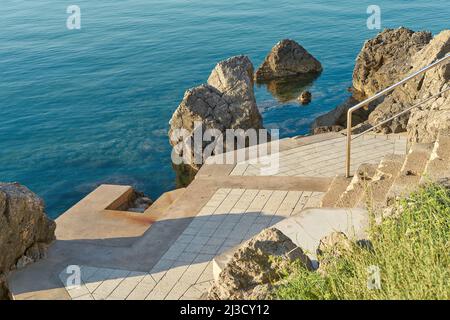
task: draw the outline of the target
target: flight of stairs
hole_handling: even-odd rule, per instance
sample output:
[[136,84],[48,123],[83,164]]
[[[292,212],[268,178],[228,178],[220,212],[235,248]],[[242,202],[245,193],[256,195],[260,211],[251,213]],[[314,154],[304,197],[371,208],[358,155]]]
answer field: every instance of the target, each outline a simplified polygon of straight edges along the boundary
[[412,145],[407,156],[391,155],[385,156],[378,165],[368,164],[362,164],[355,173],[353,178],[335,177],[322,200],[321,207],[328,208],[364,208],[371,209],[375,212],[379,212],[388,205],[392,204],[395,199],[401,196],[406,196],[424,183],[450,177],[450,131],[441,131],[435,143],[427,144],[418,143]]

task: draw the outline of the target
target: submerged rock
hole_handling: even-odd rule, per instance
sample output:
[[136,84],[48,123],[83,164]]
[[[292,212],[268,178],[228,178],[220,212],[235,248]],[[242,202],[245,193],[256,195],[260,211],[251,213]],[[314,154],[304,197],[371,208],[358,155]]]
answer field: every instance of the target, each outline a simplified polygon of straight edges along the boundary
[[227,300],[250,299],[254,298],[263,299],[273,283],[281,279],[283,271],[294,261],[300,261],[308,270],[312,270],[312,263],[302,249],[298,247],[285,235],[280,230],[273,228],[264,230],[259,234],[242,245],[234,254],[231,260],[225,267],[211,288],[208,295],[208,299],[217,300]]
[[317,77],[317,74],[307,74],[303,75],[289,78],[276,79],[268,81],[260,82],[259,81],[258,86],[265,86],[267,89],[278,102],[283,103],[292,101],[297,100],[300,94],[306,89],[308,89]]
[[[174,148],[175,154],[183,158],[185,163],[196,169],[200,168],[202,163],[195,163],[196,156],[202,160],[202,153],[191,148],[189,154],[185,154],[186,150],[185,145],[192,146],[193,139],[195,130],[215,129],[224,134],[226,129],[259,129],[263,128],[262,118],[256,104],[253,85],[253,65],[247,56],[237,56],[218,63],[212,72],[207,83],[186,91],[183,99],[171,118],[169,134],[170,142]],[[203,140],[203,149],[212,142]],[[201,128],[194,128],[196,122],[201,123]],[[180,135],[183,130],[186,134]]]
[[312,96],[311,92],[307,91],[305,91],[301,93],[302,94],[298,97],[298,101],[302,104],[305,105],[310,103],[312,99]]
[[134,195],[130,204],[128,211],[139,213],[144,213],[153,203],[153,201],[147,196],[143,193],[142,192],[134,191]]
[[[44,205],[43,201],[28,189],[16,183],[0,183],[0,278],[0,282],[10,270],[17,268],[21,268],[46,256],[47,245],[55,239],[54,231],[56,226],[54,222],[47,218],[44,209]],[[0,291],[5,292],[6,282],[0,283]]]
[[265,59],[263,63],[258,69],[255,74],[255,79],[258,81],[267,81],[275,79],[297,76],[310,73],[318,73],[322,71],[321,63],[309,53],[299,44],[293,40],[286,39],[277,43],[272,49]]

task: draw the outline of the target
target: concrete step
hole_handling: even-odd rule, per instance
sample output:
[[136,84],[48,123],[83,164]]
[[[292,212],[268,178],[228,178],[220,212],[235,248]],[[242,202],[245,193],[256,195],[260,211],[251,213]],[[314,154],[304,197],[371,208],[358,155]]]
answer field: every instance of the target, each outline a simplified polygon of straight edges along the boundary
[[[334,232],[344,232],[350,240],[365,240],[367,237],[367,230],[369,226],[369,215],[367,211],[361,208],[355,209],[319,208],[304,209],[298,216],[288,218],[278,223],[273,226],[281,231],[294,242],[297,246],[301,247],[311,260],[315,269],[318,267],[317,254],[317,249],[322,238],[329,235]],[[217,256],[213,260],[213,276],[216,281],[222,271],[231,260],[240,246],[237,246]]]
[[372,181],[377,171],[378,164],[364,164],[360,165],[350,183],[347,188],[342,194],[339,198],[336,204],[336,207],[341,208],[353,208],[357,206],[361,201],[367,191],[368,185]]
[[334,208],[339,198],[346,189],[351,181],[351,178],[347,178],[339,176],[336,176],[331,183],[326,193],[322,199],[320,206],[321,207],[326,208]]
[[372,181],[369,185],[366,193],[362,200],[362,205],[366,205],[369,209],[370,207],[375,213],[382,209],[385,205],[385,200],[388,193],[395,180],[399,175],[405,161],[406,157],[402,155],[388,155],[383,158],[378,167],[375,175]]
[[150,217],[156,221],[160,217],[165,213],[167,209],[179,199],[185,192],[186,188],[180,188],[164,193],[145,211],[144,215]]
[[286,219],[273,226],[280,230],[294,242],[297,246],[301,247],[311,260],[315,268],[318,268],[317,257],[317,250],[320,240],[334,232],[342,232],[346,234],[348,238],[356,241],[367,239],[367,230],[369,226],[369,215],[367,210],[359,208],[352,209],[324,208],[318,208],[314,209],[305,209],[297,216]]
[[398,175],[386,196],[385,204],[388,205],[392,203],[396,198],[407,195],[415,190],[418,186],[431,155],[434,145],[432,144],[427,144],[417,143],[412,146],[400,171],[399,175]]
[[441,131],[438,136],[437,140],[434,145],[434,147],[429,160],[425,169],[424,175],[421,179],[421,183],[425,183],[431,181],[438,181],[446,177],[450,177],[450,131]]

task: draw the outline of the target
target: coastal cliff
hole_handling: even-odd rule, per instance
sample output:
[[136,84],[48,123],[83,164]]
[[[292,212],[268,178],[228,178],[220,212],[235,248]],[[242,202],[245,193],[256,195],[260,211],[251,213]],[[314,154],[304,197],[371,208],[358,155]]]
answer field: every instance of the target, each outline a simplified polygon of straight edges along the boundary
[[43,201],[28,189],[20,184],[14,183],[0,183],[0,261],[0,300],[10,298],[7,287],[6,276],[11,270],[20,269],[46,256],[46,248],[55,238],[55,223],[46,217]]
[[[378,92],[442,57],[450,51],[450,30],[444,30],[433,38],[429,32],[422,31],[417,32],[404,28],[386,29],[374,38],[366,42],[357,58],[353,76],[352,96],[345,103],[328,113],[316,119],[313,125],[313,133],[322,132],[333,126],[346,127],[346,114],[349,108],[366,98]],[[387,119],[413,105],[447,88],[448,84],[450,67],[446,63],[412,80],[404,86],[396,88],[392,93],[360,110],[354,114],[353,125],[358,127],[353,132],[358,132],[358,128],[367,128],[375,125]],[[411,111],[377,128],[377,132],[388,133],[398,133],[407,131],[409,140],[413,142],[431,142],[436,139],[438,131],[448,126],[450,122],[448,98],[448,92],[438,99],[434,99]]]

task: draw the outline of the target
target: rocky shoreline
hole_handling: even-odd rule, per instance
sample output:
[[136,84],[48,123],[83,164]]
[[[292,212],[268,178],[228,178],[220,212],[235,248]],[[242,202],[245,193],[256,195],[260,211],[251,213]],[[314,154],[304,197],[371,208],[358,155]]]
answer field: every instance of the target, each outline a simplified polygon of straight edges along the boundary
[[[292,40],[283,40],[274,46],[261,66],[255,71],[252,63],[247,56],[236,56],[218,63],[205,84],[187,90],[183,99],[170,120],[169,138],[176,155],[185,159],[194,173],[190,172],[193,178],[203,163],[195,163],[196,150],[183,148],[183,144],[190,143],[197,129],[195,123],[201,123],[201,129],[213,129],[223,135],[227,129],[264,129],[262,117],[257,106],[254,91],[255,82],[273,81],[294,82],[299,78],[317,77],[322,71],[322,64],[296,42]],[[348,109],[369,96],[442,57],[450,51],[450,30],[443,31],[434,37],[428,32],[417,32],[404,28],[386,30],[365,43],[356,61],[353,77],[352,96],[340,106],[315,120],[312,130],[314,134],[332,131],[340,131],[346,127],[346,113]],[[55,223],[47,218],[42,200],[25,187],[18,184],[0,183],[0,255],[0,299],[11,299],[5,279],[11,270],[22,268],[46,256],[47,247],[55,238]],[[273,256],[287,257],[291,260],[301,260],[307,269],[311,269],[311,263],[305,256],[302,250],[287,240],[284,235],[273,229],[267,229],[260,235],[248,241],[241,247],[209,293],[210,299],[261,298],[269,288],[271,281],[280,276],[277,270],[284,267],[271,260]],[[450,64],[439,67],[417,78],[407,85],[400,87],[380,101],[376,101],[354,115],[355,132],[374,125],[408,107],[449,87]],[[445,95],[426,103],[378,129],[383,134],[406,132],[410,142],[435,142],[439,131],[450,128],[450,94]],[[137,194],[127,206],[140,213],[151,204],[151,200],[141,194]],[[347,241],[337,234],[323,241],[324,245],[334,246],[335,242]],[[306,93],[303,99],[310,100],[311,96]]]
[[[351,90],[352,96],[340,106],[315,120],[312,130],[313,134],[329,131],[337,131],[347,126],[346,114],[349,108],[420,69],[443,57],[450,51],[450,30],[445,30],[434,37],[429,32],[421,31],[416,32],[402,27],[397,29],[386,29],[371,40],[366,41],[356,60]],[[355,133],[378,124],[404,110],[447,88],[450,77],[450,68],[448,64],[436,68],[412,80],[404,86],[399,87],[379,101],[375,101],[354,114],[352,119]],[[448,128],[450,123],[449,94],[428,102],[377,128],[376,132],[387,134],[394,133],[407,132],[409,142],[431,142],[435,140],[440,129]]]
[[[206,84],[187,90],[183,99],[170,120],[169,140],[174,148],[174,153],[183,158],[183,162],[195,172],[200,169],[202,162],[194,159],[201,157],[191,145],[195,131],[194,123],[201,123],[201,130],[214,129],[223,135],[226,129],[264,129],[262,117],[257,107],[254,92],[254,83],[261,84],[265,83],[274,96],[285,91],[283,88],[295,85],[298,81],[305,83],[320,75],[322,68],[321,63],[299,44],[292,40],[284,39],[274,46],[256,72],[250,59],[245,56],[236,56],[218,63],[212,72]],[[352,86],[349,90],[352,94],[348,99],[331,111],[315,119],[312,125],[311,134],[342,131],[347,125],[347,112],[349,108],[440,58],[450,50],[450,30],[445,30],[434,37],[428,31],[414,31],[401,27],[397,29],[386,29],[373,38],[365,42],[357,57],[353,73]],[[405,109],[447,88],[449,77],[449,65],[444,65],[413,80],[406,85],[398,88],[383,98],[373,102],[353,114],[354,133],[360,132],[378,124]],[[375,131],[383,134],[408,132],[409,142],[430,142],[435,140],[440,129],[449,127],[448,95],[425,103],[419,107],[379,127]],[[297,98],[280,94],[280,99],[296,99],[302,104],[308,104],[312,98],[310,92],[304,90]]]

